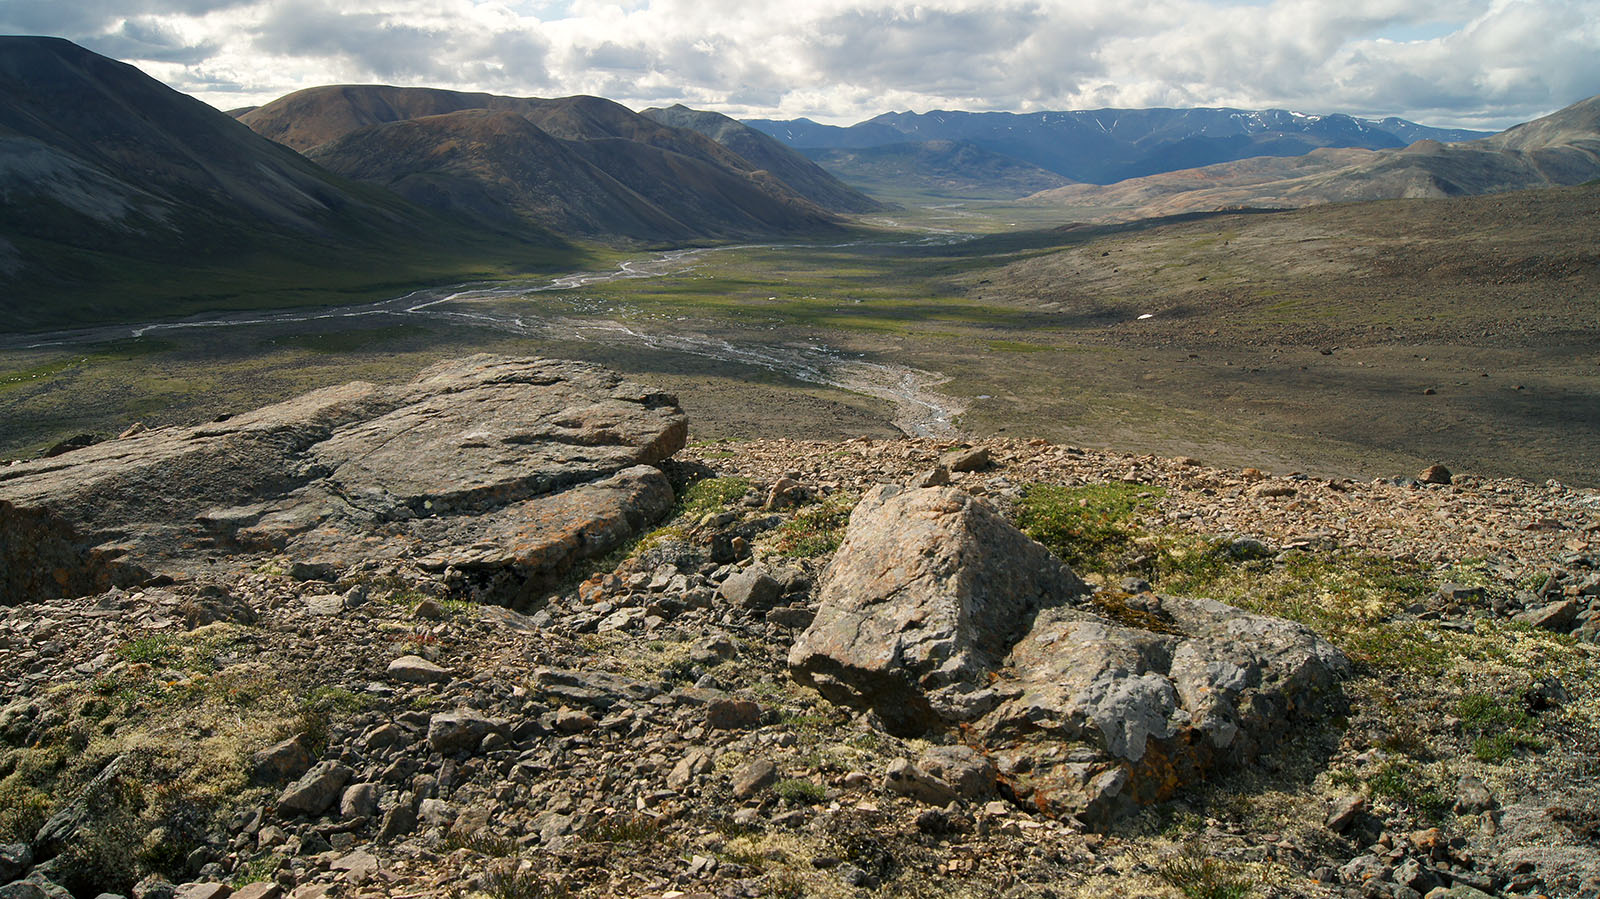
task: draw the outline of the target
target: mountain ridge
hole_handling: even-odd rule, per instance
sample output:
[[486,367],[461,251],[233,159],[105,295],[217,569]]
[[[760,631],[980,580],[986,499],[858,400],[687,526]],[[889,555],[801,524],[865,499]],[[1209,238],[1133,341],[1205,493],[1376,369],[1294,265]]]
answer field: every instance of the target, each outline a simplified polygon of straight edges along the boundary
[[1269,208],[1296,207],[1343,201],[1459,196],[1578,184],[1600,175],[1600,95],[1484,139],[1450,144],[1423,139],[1403,148],[1377,151],[1323,148],[1293,159],[1257,158],[1134,179],[1111,185],[1074,185],[1042,192],[1027,199],[1029,204],[1066,206],[1089,211],[1088,218],[1098,221],[1121,220],[1236,207]]
[[[668,126],[603,98],[581,96],[547,99],[377,85],[331,85],[301,90],[241,115],[239,120],[261,134],[300,150],[337,173],[397,189],[419,202],[458,214],[486,215],[599,239],[614,237],[656,242],[826,230],[838,226],[832,213],[731,149],[696,131]],[[487,128],[484,117],[462,115],[475,110],[522,117],[528,126]],[[448,126],[469,123],[480,142],[467,150],[458,145]],[[430,146],[417,143],[418,129],[399,125],[427,118],[436,141]],[[582,205],[556,196],[569,183],[589,201]],[[419,190],[416,181],[453,182],[448,190]],[[529,183],[518,183],[517,171],[532,175]]]
[[342,289],[386,283],[395,271],[481,273],[476,263],[462,269],[465,259],[505,253],[530,257],[567,252],[565,242],[542,230],[524,229],[514,236],[440,218],[387,192],[343,179],[193,98],[174,91],[142,72],[58,38],[0,37],[0,193],[0,281],[7,286],[0,304],[11,327],[48,326],[87,316],[99,321],[158,312],[169,314],[226,306],[254,289],[270,290],[275,297],[303,296],[307,281],[330,273]]
[[1401,147],[1422,138],[1452,141],[1485,137],[1488,132],[1433,128],[1393,117],[1375,120],[1339,114],[1308,115],[1281,109],[1253,110],[1222,108],[1106,109],[1023,113],[936,110],[926,113],[888,112],[848,127],[822,125],[810,120],[749,120],[745,123],[794,147],[852,149],[921,140],[963,140],[1080,182],[1103,184],[1134,177],[1257,156],[1294,156],[1325,146],[1359,146],[1372,149]]

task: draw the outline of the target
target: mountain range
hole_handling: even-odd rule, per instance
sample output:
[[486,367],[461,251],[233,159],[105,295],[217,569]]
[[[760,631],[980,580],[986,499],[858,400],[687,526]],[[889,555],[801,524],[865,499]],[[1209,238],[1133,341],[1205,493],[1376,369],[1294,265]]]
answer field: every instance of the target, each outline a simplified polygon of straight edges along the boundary
[[[521,222],[581,237],[673,241],[802,232],[832,226],[834,212],[864,211],[876,205],[796,153],[726,117],[700,113],[701,128],[674,127],[605,99],[583,96],[555,99],[521,98],[441,90],[370,85],[341,85],[306,89],[243,113],[238,119],[263,136],[283,143],[338,174],[383,186],[419,204],[443,211],[510,224]],[[736,143],[759,154],[754,161],[729,146]],[[714,128],[706,117],[724,120]]]
[[693,119],[692,127],[674,127],[597,97],[536,99],[385,86],[333,86],[306,90],[231,116],[161,84],[138,70],[57,38],[0,36],[0,329],[15,331],[223,309],[333,302],[388,295],[430,281],[456,281],[581,264],[587,251],[571,241],[660,245],[837,230],[837,213],[876,209],[879,205],[774,140],[716,114],[661,110],[659,116]]
[[824,125],[810,120],[746,120],[746,124],[795,148],[856,150],[930,141],[964,142],[1082,183],[1106,184],[1141,176],[1260,156],[1299,156],[1321,147],[1399,148],[1424,139],[1448,142],[1487,137],[1489,132],[1433,128],[1397,118],[1367,119],[1340,114],[1308,115],[1281,109],[1251,110],[1229,108],[1153,109],[1108,109],[1027,113],[940,111],[924,113],[890,112],[848,127]]
[[[885,209],[883,202],[846,184],[793,146],[833,142],[806,153],[890,198],[916,182],[951,196],[1010,200],[1018,197],[1078,220],[1124,219],[1240,206],[1279,207],[1387,197],[1460,195],[1577,183],[1600,176],[1600,96],[1497,135],[1431,129],[1405,121],[1233,110],[1101,110],[1078,113],[893,113],[844,129],[804,121],[747,123],[680,106],[634,112],[602,97],[528,98],[374,84],[309,88],[231,116],[168,88],[136,69],[56,38],[0,37],[0,329],[15,331],[229,309],[350,302],[437,283],[576,267],[599,245],[657,246],[836,232],[850,215]],[[1141,173],[1109,185],[1077,182]]]
[[384,274],[341,274],[341,289],[364,277],[370,283],[407,273],[423,275],[430,260],[459,253],[459,259],[491,252],[532,258],[560,252],[565,243],[544,230],[494,234],[445,220],[388,193],[340,178],[282,145],[264,139],[210,106],[169,89],[135,68],[53,38],[0,37],[0,264],[0,311],[9,330],[82,320],[104,320],[143,314],[149,291],[171,300],[165,311],[226,304],[246,284],[294,283],[310,269],[363,268],[367,262],[382,261]]
[[1144,177],[1109,185],[1071,185],[1042,192],[1027,199],[1029,204],[1058,206],[1072,210],[1076,218],[1098,221],[1126,220],[1234,207],[1279,208],[1361,200],[1461,196],[1578,184],[1600,176],[1600,96],[1594,96],[1541,118],[1482,139],[1450,144],[1424,139],[1398,150],[1318,149],[1302,157],[1249,159]]

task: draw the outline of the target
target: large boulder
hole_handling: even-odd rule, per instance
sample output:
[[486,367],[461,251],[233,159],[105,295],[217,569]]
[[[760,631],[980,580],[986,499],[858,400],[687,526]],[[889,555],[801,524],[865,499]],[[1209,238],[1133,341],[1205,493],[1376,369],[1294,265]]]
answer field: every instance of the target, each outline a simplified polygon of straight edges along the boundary
[[821,580],[817,617],[791,648],[788,664],[794,677],[836,702],[874,709],[890,730],[907,735],[975,718],[999,702],[982,675],[998,666],[1013,646],[1029,629],[1037,611],[1079,599],[1087,592],[1081,581],[1046,549],[1022,534],[982,501],[953,488],[911,489],[882,485],[868,492],[852,514],[846,536]]
[[789,660],[792,675],[835,701],[870,710],[898,733],[937,736],[957,731],[1001,759],[1009,792],[1053,813],[1098,826],[1136,805],[1163,799],[1214,769],[1249,762],[1290,728],[1342,705],[1340,682],[1349,667],[1342,653],[1301,625],[1202,599],[1144,596],[1138,609],[1120,607],[1108,597],[1092,596],[1068,569],[980,501],[951,488],[878,488],[868,494],[852,516],[844,542],[823,577],[816,620],[794,645]]
[[411,558],[426,566],[458,568],[486,599],[514,602],[580,558],[608,551],[671,508],[671,486],[654,466],[683,446],[688,425],[675,399],[588,364],[480,355],[433,365],[408,384],[383,387],[357,381],[197,427],[150,430],[0,470],[0,595],[19,602],[139,584],[157,575],[182,576],[197,552],[282,553],[327,571],[372,558]]

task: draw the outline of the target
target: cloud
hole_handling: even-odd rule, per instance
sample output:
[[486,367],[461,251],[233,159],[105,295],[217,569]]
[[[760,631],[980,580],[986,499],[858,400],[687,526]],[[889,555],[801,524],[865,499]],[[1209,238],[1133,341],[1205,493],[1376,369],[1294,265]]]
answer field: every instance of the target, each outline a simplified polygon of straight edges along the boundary
[[855,121],[888,109],[1050,109],[1166,105],[1285,106],[1303,111],[1405,116],[1430,123],[1503,127],[1600,92],[1600,20],[1593,0],[1020,0],[494,0],[349,0],[338,5],[305,0],[9,0],[0,7],[0,30],[63,35],[143,67],[158,77],[222,106],[255,103],[313,84],[371,80],[544,96],[596,93],[636,107],[679,101],[736,115]]

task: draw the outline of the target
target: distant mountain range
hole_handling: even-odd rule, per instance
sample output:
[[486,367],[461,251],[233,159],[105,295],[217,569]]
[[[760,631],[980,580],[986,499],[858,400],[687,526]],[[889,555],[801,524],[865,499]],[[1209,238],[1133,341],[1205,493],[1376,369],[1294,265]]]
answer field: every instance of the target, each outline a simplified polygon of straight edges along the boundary
[[802,152],[827,170],[837,172],[875,195],[887,198],[898,196],[909,186],[925,196],[958,199],[1008,200],[1074,183],[1069,179],[1026,162],[987,150],[968,141],[937,140],[889,144],[856,149],[838,148],[810,148]]
[[1278,208],[1360,200],[1459,196],[1578,184],[1600,176],[1600,99],[1598,95],[1536,120],[1478,140],[1449,144],[1423,139],[1401,150],[1321,149],[1297,158],[1256,158],[1139,178],[1111,185],[1074,185],[1043,192],[1029,198],[1028,203],[1060,206],[1076,218],[1092,221],[1125,220],[1233,207]]
[[[858,150],[933,141],[961,142],[1046,170],[1076,182],[1107,184],[1135,177],[1260,156],[1296,157],[1321,147],[1399,148],[1421,139],[1449,142],[1485,137],[1489,132],[1433,128],[1396,118],[1374,120],[1342,115],[1309,115],[1278,109],[1114,109],[1029,113],[937,111],[926,113],[887,113],[848,127],[823,125],[809,120],[749,120],[745,123],[795,148],[811,151],[827,149]],[[856,174],[855,164],[861,157],[849,157],[833,169],[848,178]]]
[[1600,176],[1600,97],[1493,136],[1453,143],[1476,133],[1433,129],[1403,121],[1232,110],[1109,110],[1021,115],[982,113],[888,114],[846,129],[799,121],[743,124],[722,115],[676,106],[637,113],[595,96],[544,99],[372,85],[313,87],[231,116],[169,89],[134,68],[55,38],[0,37],[0,330],[24,330],[237,308],[352,301],[434,283],[580,265],[590,244],[661,245],[827,233],[844,226],[840,216],[886,208],[792,147],[892,198],[909,185],[957,197],[1030,200],[1078,220],[1127,218],[1237,206],[1285,206],[1402,196],[1447,196],[1576,183]]

